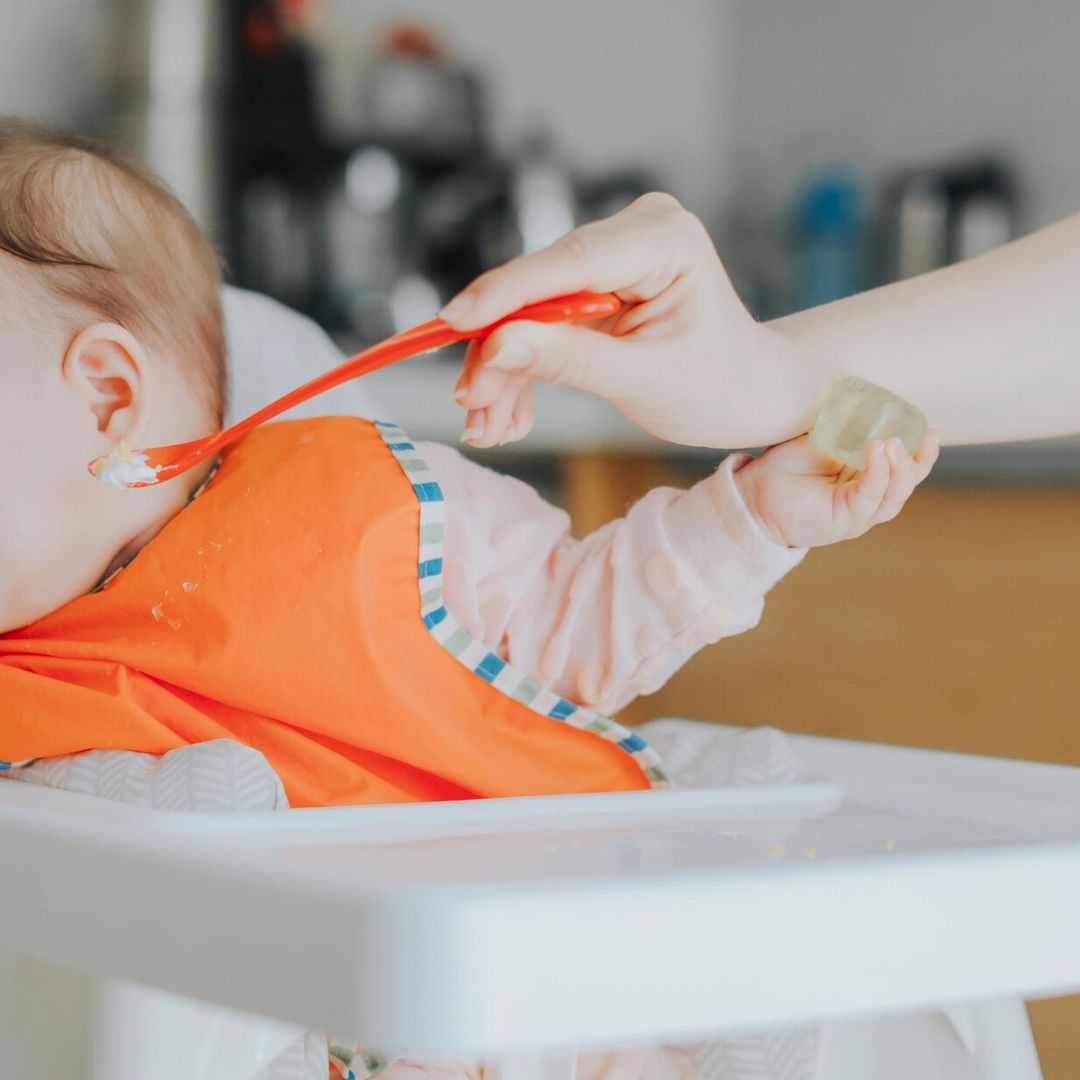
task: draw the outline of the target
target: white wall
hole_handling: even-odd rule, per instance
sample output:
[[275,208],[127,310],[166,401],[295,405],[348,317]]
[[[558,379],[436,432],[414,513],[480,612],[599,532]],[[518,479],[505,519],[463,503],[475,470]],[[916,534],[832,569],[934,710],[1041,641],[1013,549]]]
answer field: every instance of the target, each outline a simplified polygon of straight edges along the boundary
[[[324,0],[325,15],[338,39],[368,45],[390,19],[416,17],[432,21],[460,54],[484,67],[494,92],[493,117],[499,144],[509,147],[535,119],[551,123],[573,159],[590,170],[638,160],[654,168],[693,208],[711,217],[734,187],[743,203],[777,196],[811,145],[825,143],[851,146],[873,177],[892,167],[982,146],[1002,146],[1018,155],[1030,199],[1029,224],[1040,225],[1080,208],[1080,2],[1074,0],[749,0],[550,0],[534,4],[489,0]],[[21,113],[60,123],[81,124],[100,100],[106,42],[103,13],[108,0],[0,0],[0,113]]]
[[[640,163],[655,171],[667,187],[708,218],[715,215],[731,188],[727,100],[730,71],[727,22],[730,0],[547,0],[537,3],[487,0],[323,0],[323,23],[336,49],[364,53],[394,19],[421,19],[437,27],[456,54],[480,67],[492,92],[491,111],[498,146],[511,149],[531,125],[550,125],[573,164],[590,171]],[[16,113],[75,127],[94,119],[105,71],[105,0],[0,0],[0,113]]]
[[77,125],[94,116],[95,107],[100,102],[105,60],[105,0],[0,0],[0,115],[16,115],[56,124]]
[[1017,156],[1030,200],[1026,224],[1038,226],[1080,209],[1080,7],[1078,0],[768,0],[735,0],[734,23],[737,112],[733,141],[740,201],[751,201],[763,190],[777,192],[811,143],[851,145],[872,176],[893,167],[983,147],[1002,147]]
[[496,0],[326,0],[324,17],[332,38],[367,49],[392,20],[420,19],[438,28],[457,55],[478,66],[489,84],[496,143],[511,148],[534,122],[550,125],[573,163],[592,170],[640,162],[656,171],[672,191],[701,213],[711,217],[727,195],[731,178],[728,144],[729,0],[545,0],[533,3]]

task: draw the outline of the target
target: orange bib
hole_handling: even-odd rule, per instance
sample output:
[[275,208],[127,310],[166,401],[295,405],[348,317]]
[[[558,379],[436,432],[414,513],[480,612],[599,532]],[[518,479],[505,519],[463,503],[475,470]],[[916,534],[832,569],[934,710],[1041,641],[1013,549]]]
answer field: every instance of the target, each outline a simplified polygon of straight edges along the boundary
[[653,754],[642,740],[609,719],[575,706],[517,671],[468,635],[442,603],[443,492],[400,428],[354,419],[285,422],[258,430],[229,450],[210,486],[101,591],[74,601],[36,623],[0,638],[0,760],[10,763],[95,749],[121,749],[156,754],[211,739],[232,738],[261,751],[281,778],[293,806],[411,801],[635,789],[664,781]]

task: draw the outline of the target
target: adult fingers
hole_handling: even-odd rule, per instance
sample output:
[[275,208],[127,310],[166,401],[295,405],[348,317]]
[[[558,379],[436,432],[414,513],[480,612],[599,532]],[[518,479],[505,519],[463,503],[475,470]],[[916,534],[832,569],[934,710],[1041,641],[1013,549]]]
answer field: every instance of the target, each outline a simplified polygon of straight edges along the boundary
[[513,373],[500,370],[486,366],[482,361],[480,343],[472,342],[467,350],[463,369],[453,394],[454,400],[467,409],[476,409],[485,408],[508,393],[508,386],[514,377]]
[[512,429],[505,437],[506,441],[517,441],[526,437],[532,429],[534,421],[534,411],[531,382],[527,382],[519,394],[512,415]]
[[613,400],[624,399],[649,389],[638,385],[643,378],[656,378],[657,372],[647,372],[649,343],[611,337],[605,333],[570,324],[550,324],[516,321],[501,327],[490,335],[478,351],[474,370],[462,400],[469,407],[485,407],[505,393],[505,383],[480,375],[487,369],[507,375],[520,376],[554,385],[570,386]]
[[485,408],[470,411],[466,426],[466,432],[463,437],[471,446],[484,449],[509,441],[516,437],[513,425],[513,417],[521,394],[528,388],[529,380],[523,376],[514,376],[508,382],[505,394]]
[[441,317],[461,329],[485,326],[528,304],[554,296],[584,290],[617,292],[623,299],[636,301],[657,295],[698,259],[704,245],[712,246],[702,225],[671,196],[656,193],[644,196],[613,217],[578,228],[546,249],[520,257],[483,274],[442,308]]

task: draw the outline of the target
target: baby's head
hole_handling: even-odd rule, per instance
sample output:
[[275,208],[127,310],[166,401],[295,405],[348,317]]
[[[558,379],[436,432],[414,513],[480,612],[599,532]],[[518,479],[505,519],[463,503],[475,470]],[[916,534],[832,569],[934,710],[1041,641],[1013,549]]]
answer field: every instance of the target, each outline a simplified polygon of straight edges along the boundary
[[225,390],[225,347],[219,298],[220,270],[213,250],[179,202],[146,169],[109,148],[12,121],[0,121],[0,458],[9,463],[0,506],[0,633],[24,625],[90,590],[114,563],[146,542],[185,502],[198,475],[138,491],[117,491],[92,479],[86,464],[124,440],[133,447],[184,442],[220,428]]

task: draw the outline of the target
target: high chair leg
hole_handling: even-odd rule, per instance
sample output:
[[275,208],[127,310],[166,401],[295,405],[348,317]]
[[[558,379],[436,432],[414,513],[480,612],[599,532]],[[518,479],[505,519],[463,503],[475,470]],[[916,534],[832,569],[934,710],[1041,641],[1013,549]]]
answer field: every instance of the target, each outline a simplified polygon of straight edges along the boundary
[[3,1056],[0,1075],[35,1080],[39,1077],[69,1077],[78,1080],[86,1058],[87,1013],[91,997],[91,980],[72,972],[28,958],[8,953],[0,953],[0,1044]]
[[495,1067],[484,1071],[485,1080],[547,1080],[577,1080],[577,1052],[560,1052],[556,1053],[512,1056],[505,1058]]
[[115,981],[98,983],[91,988],[85,1069],[77,1075],[80,1080],[159,1080],[251,1080],[305,1032],[302,1028],[133,984]]
[[982,1080],[1044,1080],[1024,1001],[1018,998],[1011,998],[978,1003],[970,1007],[976,1054]]

